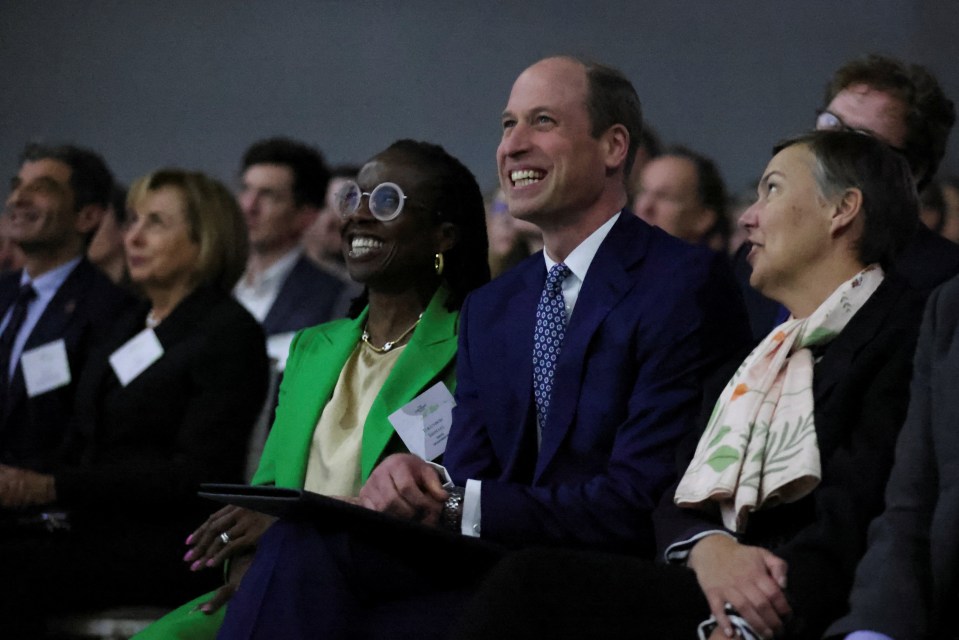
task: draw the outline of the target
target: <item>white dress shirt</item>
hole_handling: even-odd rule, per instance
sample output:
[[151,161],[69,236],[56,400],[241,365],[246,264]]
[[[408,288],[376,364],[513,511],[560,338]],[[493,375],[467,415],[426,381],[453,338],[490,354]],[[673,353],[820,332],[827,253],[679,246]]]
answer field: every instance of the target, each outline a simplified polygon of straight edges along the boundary
[[286,254],[265,270],[258,274],[252,274],[245,272],[236,285],[233,292],[234,296],[260,323],[264,321],[277,298],[280,290],[302,253],[302,248],[297,247]]

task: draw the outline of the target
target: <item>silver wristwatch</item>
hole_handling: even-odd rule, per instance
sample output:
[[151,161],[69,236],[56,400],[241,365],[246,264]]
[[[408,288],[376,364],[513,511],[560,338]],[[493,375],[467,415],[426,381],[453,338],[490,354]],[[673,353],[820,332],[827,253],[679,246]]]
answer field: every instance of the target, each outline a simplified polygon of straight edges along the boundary
[[458,533],[461,531],[461,526],[463,514],[463,509],[464,489],[459,487],[448,488],[449,496],[444,503],[440,519],[441,526],[446,529]]

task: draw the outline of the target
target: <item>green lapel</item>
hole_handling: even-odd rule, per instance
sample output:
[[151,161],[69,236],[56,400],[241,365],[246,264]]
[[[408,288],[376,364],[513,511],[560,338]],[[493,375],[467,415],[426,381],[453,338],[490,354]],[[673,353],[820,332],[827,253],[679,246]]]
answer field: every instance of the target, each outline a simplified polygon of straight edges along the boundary
[[367,314],[366,310],[357,318],[336,321],[305,329],[298,333],[291,346],[291,351],[280,389],[280,396],[273,427],[266,443],[259,467],[253,479],[253,484],[274,483],[278,486],[302,488],[313,434],[323,408],[330,399],[343,367],[359,341]]
[[451,371],[457,348],[457,327],[458,313],[448,311],[445,306],[448,291],[442,286],[433,297],[410,341],[397,361],[372,406],[364,426],[361,456],[361,480],[365,482],[387,446],[394,432],[388,416],[412,400],[439,379],[451,378],[443,375],[447,369]]

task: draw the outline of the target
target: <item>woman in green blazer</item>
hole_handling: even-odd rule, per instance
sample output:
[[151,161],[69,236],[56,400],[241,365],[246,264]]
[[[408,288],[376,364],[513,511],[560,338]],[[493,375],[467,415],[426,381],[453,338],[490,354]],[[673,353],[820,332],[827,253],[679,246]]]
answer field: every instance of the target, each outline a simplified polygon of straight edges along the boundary
[[[352,317],[305,329],[294,338],[281,387],[276,418],[252,483],[307,489],[347,498],[354,497],[376,464],[388,454],[407,450],[387,418],[440,380],[453,392],[459,309],[467,293],[489,280],[484,210],[480,190],[471,172],[439,146],[402,139],[378,154],[363,167],[355,183],[349,183],[338,193],[337,204],[343,219],[343,251],[351,277],[367,287],[351,308]],[[136,636],[141,639],[214,638],[227,603],[254,554],[257,540],[273,521],[266,516],[233,506],[216,511],[187,541],[192,547],[185,557],[192,571],[215,567],[230,559],[224,586],[179,608]]]

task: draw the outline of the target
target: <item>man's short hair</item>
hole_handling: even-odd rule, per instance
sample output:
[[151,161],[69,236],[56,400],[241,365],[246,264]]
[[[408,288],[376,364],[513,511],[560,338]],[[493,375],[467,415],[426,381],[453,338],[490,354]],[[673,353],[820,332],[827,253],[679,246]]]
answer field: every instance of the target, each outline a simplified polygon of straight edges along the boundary
[[813,172],[821,197],[833,197],[850,188],[860,189],[862,196],[863,230],[855,246],[861,264],[879,263],[885,270],[890,267],[894,259],[913,237],[918,225],[918,199],[915,183],[906,160],[878,138],[857,132],[821,129],[778,143],[773,150],[774,155],[788,147],[801,144],[811,151],[815,159]]
[[74,204],[76,212],[91,203],[106,208],[110,205],[114,184],[113,176],[102,157],[91,150],[71,145],[48,145],[37,143],[31,143],[26,146],[21,154],[20,163],[51,159],[64,163],[71,169],[70,186],[74,193]]
[[935,77],[924,67],[914,64],[907,64],[892,57],[876,54],[871,54],[846,63],[836,71],[826,88],[824,107],[828,105],[840,91],[854,84],[864,84],[874,89],[888,93],[903,101],[907,107],[906,124],[907,134],[904,150],[911,169],[920,189],[934,176],[945,153],[948,137],[956,119],[954,104],[944,93]]
[[719,235],[724,241],[728,241],[731,231],[727,215],[728,197],[725,184],[717,167],[713,160],[682,145],[676,145],[666,149],[659,157],[675,157],[685,159],[693,165],[696,172],[697,182],[697,197],[703,206],[714,211],[716,215],[715,224],[705,233],[706,237]]
[[330,180],[330,172],[319,150],[303,143],[284,137],[276,137],[255,142],[245,153],[242,162],[241,173],[256,164],[271,164],[289,167],[293,175],[293,183],[292,188],[294,201],[297,206],[305,204],[320,208],[324,206],[327,187]]
[[641,139],[643,129],[642,112],[639,98],[632,84],[621,71],[605,65],[572,58],[585,67],[588,83],[587,108],[591,125],[591,135],[597,138],[615,124],[623,124],[629,135],[629,145],[624,170],[627,179],[630,174]]
[[682,145],[676,145],[666,149],[659,157],[675,157],[685,159],[692,163],[696,171],[697,179],[697,195],[700,202],[704,207],[714,210],[721,217],[725,217],[727,202],[726,187],[717,167],[711,159]]

